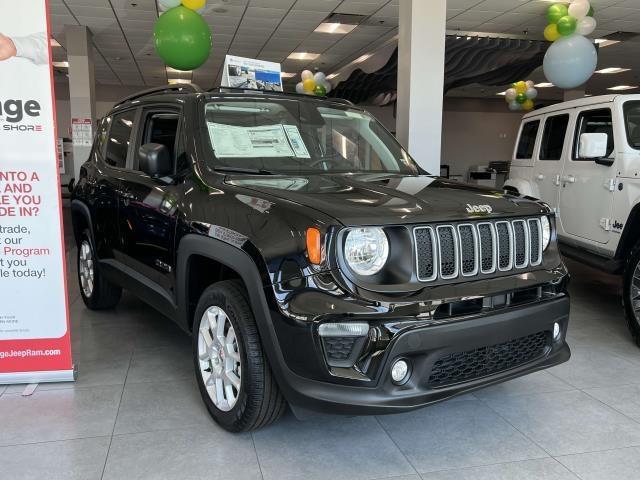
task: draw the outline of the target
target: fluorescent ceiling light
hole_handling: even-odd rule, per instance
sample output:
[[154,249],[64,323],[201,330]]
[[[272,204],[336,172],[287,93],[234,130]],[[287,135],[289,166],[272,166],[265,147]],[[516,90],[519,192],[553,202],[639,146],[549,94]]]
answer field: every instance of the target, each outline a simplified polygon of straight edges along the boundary
[[192,73],[191,69],[187,71],[179,70],[167,66],[166,69],[167,73],[186,74]]
[[594,43],[595,43],[601,48],[603,48],[616,44],[621,42],[618,40],[611,40],[604,38],[594,39]]
[[548,82],[540,82],[542,83],[535,84],[534,87],[539,88],[548,88],[556,86],[552,83]]
[[361,63],[369,59],[372,55],[373,54],[364,54],[352,62],[357,64],[360,63]]
[[328,80],[332,80],[331,79],[335,78],[341,74],[337,73],[333,73],[331,74],[326,76],[327,81]]
[[332,23],[326,22],[322,22],[314,31],[318,33],[339,34],[347,34],[351,32],[358,25],[352,24]]
[[171,85],[174,84],[190,84],[191,82],[191,81],[187,79],[176,78],[174,79],[168,79],[168,83]]
[[616,91],[620,91],[634,89],[639,87],[637,86],[623,85],[620,85],[616,86],[607,88],[607,90]]
[[496,93],[496,95],[500,96],[504,96],[506,95],[506,91],[504,91]]
[[60,43],[55,39],[54,38],[50,38],[50,43],[51,47],[61,47]]
[[69,67],[69,63],[66,61],[65,61],[55,62],[55,61],[51,63],[54,67],[61,68],[67,68]]
[[629,68],[613,67],[608,67],[610,68],[605,68],[600,70],[596,70],[595,73],[602,74],[614,74],[628,71],[630,70]]
[[317,53],[299,52],[292,52],[288,57],[288,59],[295,60],[314,60],[316,59],[321,55]]
[[294,73],[286,72],[281,72],[281,77],[284,78],[291,78],[296,76],[298,74]]

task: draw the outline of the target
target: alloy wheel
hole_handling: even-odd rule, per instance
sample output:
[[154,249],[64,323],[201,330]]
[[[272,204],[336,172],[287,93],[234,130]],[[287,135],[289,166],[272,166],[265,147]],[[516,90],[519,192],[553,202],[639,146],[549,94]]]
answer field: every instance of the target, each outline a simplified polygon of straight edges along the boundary
[[235,331],[228,316],[224,310],[217,306],[211,306],[204,313],[201,319],[198,334],[198,356],[201,376],[209,396],[216,407],[222,411],[230,411],[235,405],[239,397],[241,385],[241,356]]
[[85,297],[89,298],[92,296],[94,288],[94,262],[91,247],[88,241],[85,240],[81,243],[79,257],[79,263],[78,267],[79,269],[80,283]]
[[637,323],[640,324],[640,260],[636,264],[631,281],[629,292],[629,298],[632,309]]

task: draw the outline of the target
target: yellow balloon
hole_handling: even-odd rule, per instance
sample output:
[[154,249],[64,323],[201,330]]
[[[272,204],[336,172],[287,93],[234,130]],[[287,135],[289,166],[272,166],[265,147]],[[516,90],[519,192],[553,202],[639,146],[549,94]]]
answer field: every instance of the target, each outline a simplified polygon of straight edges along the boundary
[[204,7],[206,3],[206,0],[182,0],[182,4],[183,6],[192,10],[198,10]]
[[560,33],[558,32],[557,25],[558,24],[551,24],[547,25],[544,30],[544,36],[547,41],[552,42],[553,42],[560,38]]
[[304,90],[308,92],[313,92],[313,91],[315,88],[316,84],[314,80],[315,79],[309,78],[311,79],[307,79],[302,82]]
[[527,99],[522,105],[523,109],[526,110],[530,110],[534,108],[534,104],[532,100],[531,99]]
[[522,81],[520,81],[516,83],[516,92],[520,94],[520,93],[524,93],[523,94],[526,92],[527,88],[526,82]]

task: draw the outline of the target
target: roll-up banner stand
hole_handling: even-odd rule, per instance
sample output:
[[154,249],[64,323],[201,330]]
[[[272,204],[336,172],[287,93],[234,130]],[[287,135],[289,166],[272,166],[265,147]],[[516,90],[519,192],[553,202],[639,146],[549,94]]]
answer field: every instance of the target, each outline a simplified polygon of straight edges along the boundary
[[0,1],[0,384],[70,381],[74,379],[70,340],[60,186],[58,170],[52,63],[47,2],[43,0],[21,0],[17,1]]

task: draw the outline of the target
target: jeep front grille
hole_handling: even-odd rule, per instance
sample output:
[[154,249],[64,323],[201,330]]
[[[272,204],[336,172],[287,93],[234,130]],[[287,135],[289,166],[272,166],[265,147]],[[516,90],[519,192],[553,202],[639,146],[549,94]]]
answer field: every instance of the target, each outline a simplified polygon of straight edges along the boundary
[[526,219],[503,220],[415,227],[414,232],[417,274],[419,281],[430,282],[439,279],[446,280],[492,274],[497,271],[504,272],[523,269],[539,265],[542,260],[542,240],[541,223],[539,218]]

